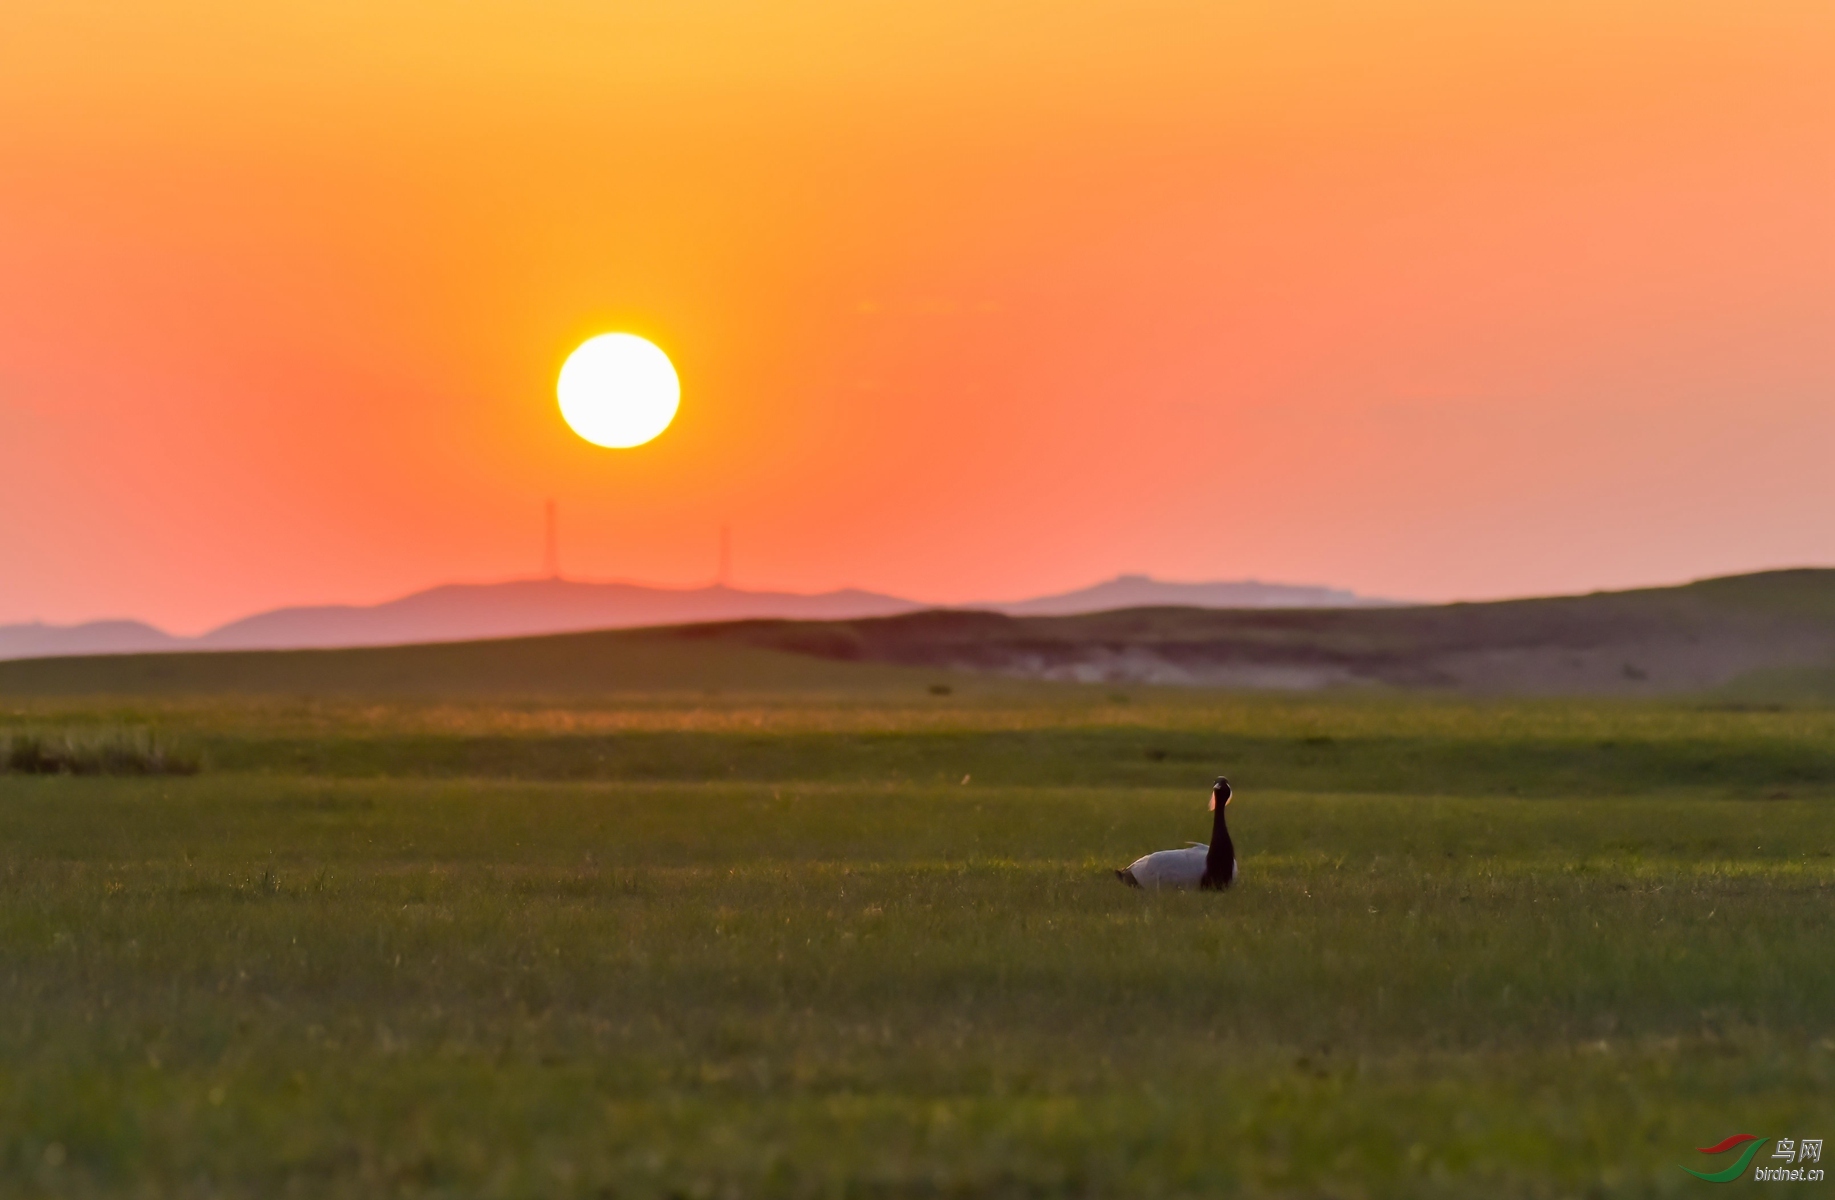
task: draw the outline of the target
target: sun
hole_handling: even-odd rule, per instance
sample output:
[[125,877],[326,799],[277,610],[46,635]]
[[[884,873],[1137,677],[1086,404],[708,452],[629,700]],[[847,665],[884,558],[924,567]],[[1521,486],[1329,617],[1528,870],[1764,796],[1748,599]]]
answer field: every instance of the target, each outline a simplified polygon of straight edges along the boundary
[[608,333],[589,339],[572,352],[561,369],[557,385],[559,405],[566,423],[583,439],[606,448],[629,448],[645,444],[660,435],[671,423],[679,407],[680,384],[672,363],[663,351],[644,338],[626,333]]

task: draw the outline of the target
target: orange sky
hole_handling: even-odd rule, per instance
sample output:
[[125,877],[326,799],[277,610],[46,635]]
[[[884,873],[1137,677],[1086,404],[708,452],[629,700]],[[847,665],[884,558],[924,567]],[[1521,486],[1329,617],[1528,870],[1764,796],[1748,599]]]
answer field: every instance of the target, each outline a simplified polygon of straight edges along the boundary
[[[1337,3],[1168,0],[764,4],[734,0],[80,4],[9,0],[0,16],[0,621],[135,615],[186,633],[279,603],[382,600],[439,581],[531,575],[540,567],[542,501],[558,501],[568,574],[696,584],[713,575],[719,525],[732,525],[738,583],[808,590],[851,584],[941,601],[1034,595],[1131,569],[1174,578],[1265,577],[1417,598],[1476,597],[1665,581],[1758,567],[1835,561],[1835,6],[1816,3]],[[676,426],[645,449],[606,452],[571,435],[554,406],[553,376],[572,345],[611,328],[646,334],[675,358],[685,393]]]

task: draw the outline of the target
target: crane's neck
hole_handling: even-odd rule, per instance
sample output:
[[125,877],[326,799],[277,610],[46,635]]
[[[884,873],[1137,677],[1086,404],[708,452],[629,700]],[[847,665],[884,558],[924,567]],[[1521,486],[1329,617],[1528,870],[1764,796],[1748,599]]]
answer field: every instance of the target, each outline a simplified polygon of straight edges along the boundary
[[1227,887],[1232,882],[1235,865],[1235,851],[1226,823],[1227,801],[1216,803],[1213,819],[1213,830],[1207,853],[1205,875],[1212,887]]

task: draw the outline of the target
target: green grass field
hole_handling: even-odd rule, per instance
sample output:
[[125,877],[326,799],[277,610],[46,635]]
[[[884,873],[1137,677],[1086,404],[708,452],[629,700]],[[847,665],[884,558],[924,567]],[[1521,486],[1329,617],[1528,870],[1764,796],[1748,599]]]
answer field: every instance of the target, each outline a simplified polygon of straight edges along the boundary
[[[492,1196],[1679,1196],[1714,1191],[1679,1169],[1729,1133],[1815,1138],[1835,1131],[1835,711],[1590,702],[1472,703],[1396,697],[1254,697],[1000,683],[695,645],[568,685],[566,662],[479,678],[428,651],[419,677],[377,651],[374,687],[328,685],[310,656],[227,656],[162,681],[140,665],[45,664],[0,679],[0,725],[25,730],[146,729],[205,763],[195,777],[0,776],[0,1195],[78,1197]],[[1243,882],[1227,895],[1146,895],[1121,888],[1108,868],[1206,834],[1208,780],[1230,774]]]

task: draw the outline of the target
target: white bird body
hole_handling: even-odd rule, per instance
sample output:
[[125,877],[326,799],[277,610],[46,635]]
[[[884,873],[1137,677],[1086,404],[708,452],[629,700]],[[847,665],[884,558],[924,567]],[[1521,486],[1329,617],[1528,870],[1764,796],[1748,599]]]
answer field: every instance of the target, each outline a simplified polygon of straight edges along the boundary
[[[1189,843],[1186,848],[1156,852],[1145,855],[1133,862],[1127,869],[1139,886],[1145,889],[1197,889],[1206,869],[1208,844]],[[1231,862],[1231,879],[1235,874],[1235,861]]]
[[1126,868],[1114,870],[1114,874],[1129,887],[1156,890],[1220,890],[1230,888],[1237,880],[1238,866],[1234,843],[1226,826],[1225,811],[1232,797],[1229,781],[1220,775],[1214,783],[1210,802],[1213,824],[1211,844],[1188,842],[1183,849],[1154,852],[1138,858]]

